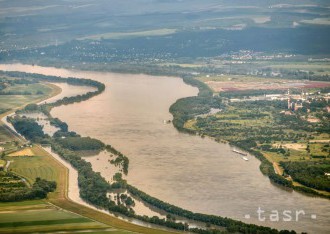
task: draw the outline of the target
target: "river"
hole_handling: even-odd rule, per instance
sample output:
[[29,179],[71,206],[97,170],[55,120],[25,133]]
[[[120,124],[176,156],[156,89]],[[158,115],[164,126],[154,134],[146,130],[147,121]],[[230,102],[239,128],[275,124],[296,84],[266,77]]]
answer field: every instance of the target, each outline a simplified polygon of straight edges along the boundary
[[[248,155],[249,161],[242,160],[240,156],[232,152],[228,145],[217,143],[210,139],[180,133],[170,124],[164,124],[163,120],[173,119],[167,109],[179,98],[196,95],[198,90],[185,84],[181,79],[169,77],[157,77],[145,75],[133,75],[70,70],[15,64],[9,65],[0,65],[0,70],[20,71],[67,77],[76,77],[93,79],[103,82],[106,86],[105,92],[84,102],[65,106],[57,107],[52,110],[52,115],[68,123],[70,129],[83,135],[93,137],[113,146],[129,157],[130,161],[129,173],[127,177],[128,182],[151,195],[170,203],[197,212],[225,216],[246,222],[273,227],[280,229],[291,229],[313,233],[330,233],[330,204],[328,200],[320,198],[309,197],[296,192],[284,190],[272,184],[267,177],[263,176],[259,170],[260,162],[252,156]],[[108,175],[106,166],[92,165],[98,167],[104,177]],[[257,211],[259,207],[265,212],[260,215],[265,221],[259,220]],[[283,211],[292,217],[292,221],[282,221],[288,220]],[[272,219],[277,210],[279,221]],[[94,159],[93,164],[101,163]],[[296,221],[296,211],[299,215]]]

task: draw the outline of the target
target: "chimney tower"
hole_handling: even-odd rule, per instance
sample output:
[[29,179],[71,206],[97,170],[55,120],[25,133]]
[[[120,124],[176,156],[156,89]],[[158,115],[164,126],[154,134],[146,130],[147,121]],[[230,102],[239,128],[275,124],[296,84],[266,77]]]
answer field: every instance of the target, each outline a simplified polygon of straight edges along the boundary
[[291,102],[290,91],[288,88],[288,94],[287,92],[288,98],[288,108],[290,111],[291,107]]

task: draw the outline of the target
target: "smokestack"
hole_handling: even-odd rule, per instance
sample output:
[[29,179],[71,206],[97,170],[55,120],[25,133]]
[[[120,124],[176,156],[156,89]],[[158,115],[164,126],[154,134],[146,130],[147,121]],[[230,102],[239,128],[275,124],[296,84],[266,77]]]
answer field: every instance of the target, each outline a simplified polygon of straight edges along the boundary
[[291,102],[290,91],[288,88],[288,95],[287,93],[288,97],[288,109],[291,109]]

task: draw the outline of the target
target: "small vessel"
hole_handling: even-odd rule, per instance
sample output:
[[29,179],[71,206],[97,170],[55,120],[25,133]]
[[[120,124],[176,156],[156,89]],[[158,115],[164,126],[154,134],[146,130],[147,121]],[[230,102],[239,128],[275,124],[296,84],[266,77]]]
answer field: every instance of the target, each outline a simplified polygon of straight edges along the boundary
[[164,125],[165,124],[167,124],[171,123],[171,120],[163,120]]
[[235,149],[232,150],[232,151],[238,154],[245,156],[247,156],[247,153],[242,152]]
[[243,156],[242,159],[246,161],[250,160],[245,156]]

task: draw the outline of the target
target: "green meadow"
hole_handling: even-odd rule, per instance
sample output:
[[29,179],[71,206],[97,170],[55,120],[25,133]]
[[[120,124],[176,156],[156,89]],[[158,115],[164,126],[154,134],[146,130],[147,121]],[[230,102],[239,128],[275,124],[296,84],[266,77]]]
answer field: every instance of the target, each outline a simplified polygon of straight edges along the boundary
[[59,208],[43,201],[29,201],[25,202],[0,203],[0,233],[22,233],[45,232],[58,232],[63,231],[71,233],[86,231],[90,233],[129,233],[127,232],[114,229],[106,225]]

